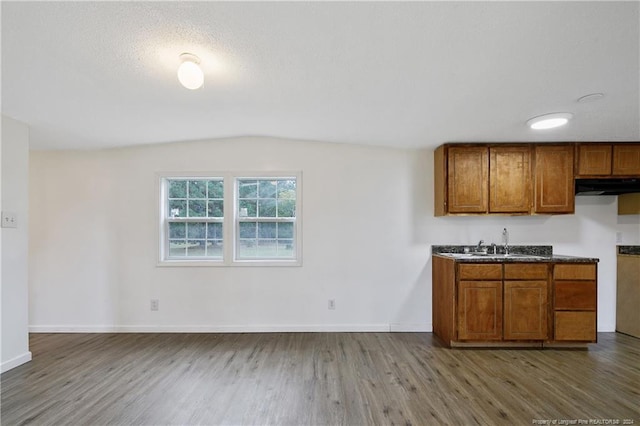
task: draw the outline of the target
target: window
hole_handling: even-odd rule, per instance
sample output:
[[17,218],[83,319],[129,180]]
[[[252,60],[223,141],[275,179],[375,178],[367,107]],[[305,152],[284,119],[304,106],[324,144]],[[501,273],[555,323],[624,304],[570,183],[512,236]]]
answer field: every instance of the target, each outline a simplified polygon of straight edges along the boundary
[[221,260],[223,256],[224,180],[220,178],[197,179],[181,178],[167,178],[165,181],[167,198],[166,209],[166,232],[168,249],[166,259],[216,259]]
[[295,245],[296,199],[296,178],[286,178],[284,179],[237,179],[236,191],[238,201],[236,258],[240,260],[255,259],[276,259],[281,258],[294,259],[296,255]]
[[160,265],[192,266],[267,265],[301,265],[301,226],[299,218],[300,208],[300,173],[250,174],[221,173],[210,176],[183,176],[177,175],[160,177]]

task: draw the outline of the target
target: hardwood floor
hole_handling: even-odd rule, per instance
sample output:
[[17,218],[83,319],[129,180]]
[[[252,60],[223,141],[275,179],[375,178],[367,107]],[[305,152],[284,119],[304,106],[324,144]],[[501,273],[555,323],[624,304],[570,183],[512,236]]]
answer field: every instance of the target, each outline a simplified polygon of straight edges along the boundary
[[612,419],[621,423],[627,418],[640,425],[640,339],[616,333],[599,333],[599,343],[586,350],[445,349],[430,333],[277,333],[269,334],[32,334],[29,341],[34,360],[1,375],[1,421],[2,425],[41,424],[96,425],[100,424],[313,425],[408,425],[535,424],[536,420],[584,420],[589,422]]

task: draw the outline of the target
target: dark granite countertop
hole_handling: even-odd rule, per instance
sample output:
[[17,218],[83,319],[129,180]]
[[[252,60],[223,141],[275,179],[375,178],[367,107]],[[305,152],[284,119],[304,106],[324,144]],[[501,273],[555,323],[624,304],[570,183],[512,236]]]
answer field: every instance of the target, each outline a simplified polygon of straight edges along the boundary
[[640,255],[640,247],[639,245],[631,246],[619,246],[621,245],[617,246],[618,254],[629,255]]
[[[495,256],[489,253],[493,253],[493,248],[489,247],[486,254],[472,254],[478,248],[474,246],[432,246],[432,255],[453,259],[459,262],[470,263],[515,263],[519,262],[536,263],[592,263],[599,262],[599,258],[592,258],[553,254],[552,250],[552,246],[509,246],[509,255],[504,255],[504,251],[502,247],[497,247]],[[465,254],[465,248],[472,253]],[[482,246],[481,251],[485,248]]]

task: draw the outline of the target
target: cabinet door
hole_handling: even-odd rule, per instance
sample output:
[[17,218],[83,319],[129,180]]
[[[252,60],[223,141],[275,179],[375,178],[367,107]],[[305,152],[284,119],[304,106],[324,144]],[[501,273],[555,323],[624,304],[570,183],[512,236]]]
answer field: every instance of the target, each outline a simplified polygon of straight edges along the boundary
[[607,176],[611,174],[612,156],[612,148],[611,144],[582,144],[578,146],[578,176]]
[[544,340],[548,337],[547,318],[548,307],[547,298],[547,281],[505,281],[504,286],[504,340]]
[[458,288],[458,340],[490,341],[502,339],[502,281],[460,281]]
[[613,175],[619,176],[628,175],[640,175],[640,145],[636,144],[615,144],[613,147]]
[[573,166],[573,145],[535,145],[535,194],[534,213],[573,213],[575,206],[575,196]]
[[528,145],[524,147],[490,147],[489,204],[489,213],[528,213],[530,209],[530,182],[531,178],[530,159],[531,149]]
[[487,201],[488,187],[488,147],[449,147],[448,152],[448,182],[447,186],[448,196],[448,213],[486,213],[488,205]]

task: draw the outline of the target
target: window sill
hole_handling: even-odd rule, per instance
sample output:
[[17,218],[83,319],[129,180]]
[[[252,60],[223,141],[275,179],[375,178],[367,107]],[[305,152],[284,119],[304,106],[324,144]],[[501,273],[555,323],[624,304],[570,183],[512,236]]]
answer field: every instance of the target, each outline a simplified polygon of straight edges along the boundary
[[302,266],[302,260],[238,260],[230,262],[225,262],[221,260],[163,260],[157,262],[156,266],[159,267],[297,267]]

